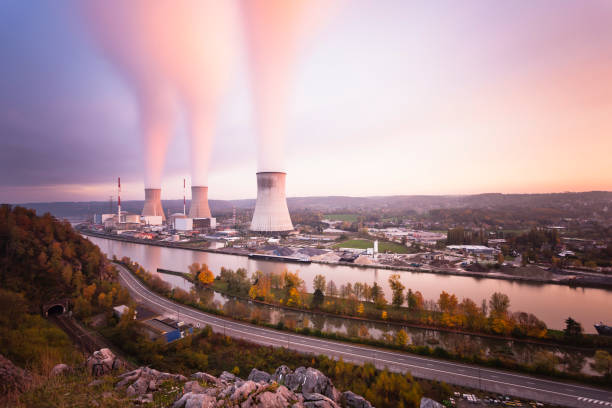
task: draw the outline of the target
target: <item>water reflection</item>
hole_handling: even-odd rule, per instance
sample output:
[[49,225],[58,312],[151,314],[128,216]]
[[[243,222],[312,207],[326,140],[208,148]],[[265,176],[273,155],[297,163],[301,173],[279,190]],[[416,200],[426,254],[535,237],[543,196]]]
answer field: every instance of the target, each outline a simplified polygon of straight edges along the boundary
[[[612,297],[608,290],[587,288],[571,288],[566,286],[549,284],[529,284],[502,280],[410,272],[400,272],[401,280],[405,286],[421,292],[426,299],[437,299],[442,290],[454,293],[460,300],[465,297],[471,298],[478,304],[495,292],[503,292],[510,297],[512,310],[533,313],[551,328],[562,329],[566,318],[570,316],[581,322],[587,333],[594,333],[593,323],[609,319],[608,311],[612,309]],[[159,268],[186,272],[193,262],[206,263],[216,275],[222,266],[230,269],[245,268],[249,275],[258,270],[266,272],[280,272],[286,269],[293,271],[297,270],[311,292],[314,275],[323,274],[328,280],[333,280],[337,286],[348,283],[365,282],[371,285],[375,281],[384,289],[387,300],[392,297],[387,280],[394,271],[389,270],[367,269],[344,266],[317,264],[300,265],[254,260],[241,256],[193,251],[123,242],[94,237],[88,238],[96,244],[109,256],[128,256],[152,272]],[[185,290],[189,290],[189,286],[171,278],[165,279]]]

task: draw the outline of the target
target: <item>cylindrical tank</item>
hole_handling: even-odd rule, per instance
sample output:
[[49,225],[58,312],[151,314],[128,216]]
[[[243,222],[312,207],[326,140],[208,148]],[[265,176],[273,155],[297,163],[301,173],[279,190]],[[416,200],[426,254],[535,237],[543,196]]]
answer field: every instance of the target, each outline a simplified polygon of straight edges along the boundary
[[257,199],[250,230],[264,233],[287,232],[293,230],[293,225],[288,210],[285,193],[285,185],[286,173],[282,172],[257,172]]
[[211,213],[208,202],[208,187],[204,186],[191,186],[192,196],[189,213],[189,218],[211,218]]
[[144,207],[142,213],[143,216],[161,216],[163,221],[165,221],[165,216],[164,212],[162,208],[161,197],[161,189],[153,188],[145,188],[145,200]]

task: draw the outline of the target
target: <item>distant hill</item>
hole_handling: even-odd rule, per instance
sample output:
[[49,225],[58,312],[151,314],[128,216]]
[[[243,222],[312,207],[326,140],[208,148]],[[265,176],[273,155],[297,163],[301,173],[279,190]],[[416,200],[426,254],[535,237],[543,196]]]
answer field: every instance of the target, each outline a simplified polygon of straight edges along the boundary
[[[291,211],[307,209],[322,212],[361,211],[414,211],[420,213],[436,209],[463,208],[483,209],[536,208],[552,208],[573,213],[578,209],[583,213],[598,212],[612,212],[612,191],[593,191],[591,192],[540,194],[503,194],[497,193],[470,195],[443,195],[439,196],[429,195],[380,196],[364,197],[334,196],[308,197],[288,197],[288,205]],[[36,210],[40,214],[48,212],[59,218],[83,219],[92,214],[111,212],[110,203],[103,201],[93,201],[91,202],[71,202],[25,203],[20,205]],[[230,214],[235,207],[238,211],[251,210],[255,207],[255,199],[245,199],[241,200],[209,200],[213,215]],[[163,200],[164,209],[170,213],[182,212],[184,202],[180,200]],[[122,202],[122,210],[134,213],[140,213],[144,202],[140,200]],[[112,212],[117,210],[114,202]]]

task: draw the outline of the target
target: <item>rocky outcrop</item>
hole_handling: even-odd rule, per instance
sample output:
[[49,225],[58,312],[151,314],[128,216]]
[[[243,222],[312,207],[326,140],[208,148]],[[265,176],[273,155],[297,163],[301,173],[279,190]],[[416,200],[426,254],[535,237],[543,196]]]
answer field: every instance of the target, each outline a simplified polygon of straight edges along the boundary
[[[115,389],[120,389],[125,388],[127,396],[136,399],[149,399],[148,395],[158,390],[159,386],[165,381],[172,380],[182,382],[187,381],[186,377],[180,374],[172,374],[145,367],[140,367],[138,369],[124,373],[118,376],[119,380],[115,385]],[[185,384],[189,384],[190,389],[203,390],[197,381],[192,381]]]
[[351,391],[347,391],[342,394],[341,400],[342,404],[348,408],[373,408],[369,401],[365,400],[362,396],[356,394]]
[[12,362],[0,354],[0,395],[6,394],[9,392],[24,392],[32,382],[32,377],[30,373],[23,369],[14,365]]
[[173,408],[179,408],[233,406],[244,408],[279,408],[283,407],[302,408],[339,408],[343,406],[359,408],[372,408],[371,404],[360,396],[353,393],[347,393],[341,394],[333,385],[330,379],[316,369],[301,367],[293,371],[286,366],[280,366],[273,375],[253,368],[246,381],[228,372],[224,372],[217,378],[204,373],[197,373],[191,376],[205,382],[204,386],[196,381],[188,381],[184,386],[182,396],[173,404]]
[[441,404],[431,399],[423,397],[420,402],[420,408],[446,408]]
[[116,370],[121,369],[125,367],[125,363],[114,355],[111,350],[107,348],[104,348],[94,352],[87,360],[86,365],[89,373],[95,376],[100,376],[109,374]]

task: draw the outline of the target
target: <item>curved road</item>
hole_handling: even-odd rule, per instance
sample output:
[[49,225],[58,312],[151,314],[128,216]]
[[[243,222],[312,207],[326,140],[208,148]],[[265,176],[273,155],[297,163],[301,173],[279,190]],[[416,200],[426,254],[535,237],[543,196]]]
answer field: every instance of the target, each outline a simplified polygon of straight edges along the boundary
[[390,371],[409,372],[416,377],[441,381],[453,384],[485,390],[493,393],[509,395],[529,400],[534,400],[571,407],[612,407],[612,391],[557,381],[546,380],[526,375],[499,370],[479,367],[366,346],[288,333],[236,321],[205,313],[173,302],[153,292],[147,288],[123,266],[117,264],[121,284],[128,289],[134,299],[156,312],[176,315],[179,312],[181,320],[199,327],[209,325],[217,332],[263,345],[286,347],[301,352],[326,355],[332,358],[341,358],[345,361],[361,364],[368,362],[381,369],[387,367]]

